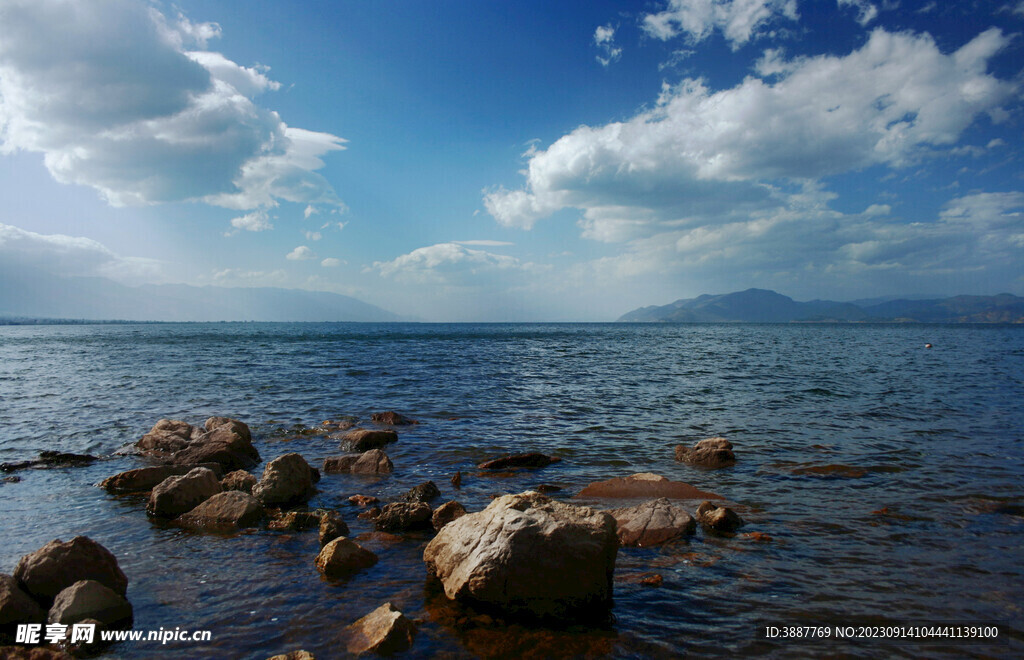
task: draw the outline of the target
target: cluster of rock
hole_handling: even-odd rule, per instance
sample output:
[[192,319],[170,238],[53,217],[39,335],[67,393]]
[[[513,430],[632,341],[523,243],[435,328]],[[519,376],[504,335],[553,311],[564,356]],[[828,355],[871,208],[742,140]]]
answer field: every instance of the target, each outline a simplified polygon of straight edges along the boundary
[[178,420],[162,419],[136,443],[136,448],[143,454],[167,464],[182,466],[217,463],[226,471],[249,469],[261,461],[260,455],[253,445],[250,431],[247,425],[237,420],[224,417],[210,417],[201,428]]
[[[67,543],[57,539],[20,559],[12,575],[0,574],[0,638],[13,642],[17,624],[61,624],[65,626],[82,623],[91,623],[102,629],[131,627],[133,615],[132,605],[126,599],[128,580],[111,551],[87,537],[77,536]],[[98,642],[98,634],[93,641]]]

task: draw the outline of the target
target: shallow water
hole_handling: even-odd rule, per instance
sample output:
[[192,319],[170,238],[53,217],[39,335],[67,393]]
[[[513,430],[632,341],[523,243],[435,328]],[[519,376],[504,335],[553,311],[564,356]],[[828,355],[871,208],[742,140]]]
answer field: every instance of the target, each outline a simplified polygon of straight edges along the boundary
[[[140,465],[136,457],[115,456],[87,467],[20,471],[20,483],[1,483],[0,572],[11,572],[19,557],[54,539],[86,534],[114,551],[128,577],[136,629],[210,629],[212,643],[123,643],[110,648],[108,657],[263,657],[303,647],[323,658],[337,656],[343,627],[389,599],[421,625],[411,656],[467,657],[495,655],[656,657],[752,654],[786,657],[845,653],[855,657],[1020,656],[1024,648],[1024,518],[1024,327],[855,325],[666,325],[173,324],[163,325],[0,327],[0,461],[27,459],[44,449],[105,455],[137,439],[162,416],[198,423],[213,414],[247,421],[265,460],[296,450],[314,465],[339,452],[336,440],[289,433],[290,427],[393,409],[421,420],[388,449],[397,471],[384,479],[326,474],[311,505],[337,508],[356,536],[372,529],[345,500],[357,492],[390,500],[428,478],[472,511],[485,507],[491,496],[551,483],[565,489],[554,496],[569,498],[589,482],[649,470],[725,496],[748,521],[742,532],[762,532],[772,539],[697,537],[657,548],[619,551],[611,625],[557,630],[492,621],[448,604],[427,581],[421,557],[429,535],[409,536],[401,543],[367,542],[381,562],[344,583],[322,580],[313,563],[318,547],[315,533],[291,534],[254,530],[231,536],[195,534],[147,520],[141,499],[112,497],[93,485],[108,475]],[[928,622],[1000,626],[998,643],[953,646],[765,639],[765,626],[919,625]],[[676,463],[673,446],[723,434],[736,445],[738,464],[713,472]],[[513,451],[543,451],[564,459],[547,468],[504,476],[480,475],[474,467],[479,461]],[[658,589],[639,584],[639,575],[654,572],[665,578]],[[457,469],[465,475],[459,492],[447,480]]]

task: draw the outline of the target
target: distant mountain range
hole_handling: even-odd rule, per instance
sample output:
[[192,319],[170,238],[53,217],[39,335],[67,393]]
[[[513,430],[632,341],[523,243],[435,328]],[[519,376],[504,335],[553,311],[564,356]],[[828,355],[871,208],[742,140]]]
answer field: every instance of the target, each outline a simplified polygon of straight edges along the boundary
[[153,321],[368,321],[377,322],[409,320],[374,305],[341,294],[281,288],[232,288],[208,286],[199,287],[179,284],[126,286],[104,278],[88,277],[58,277],[36,270],[0,266],[0,319],[63,319]]
[[799,302],[773,291],[753,288],[745,291],[719,295],[702,295],[696,298],[678,300],[668,305],[641,307],[618,318],[620,322],[700,323],[719,322],[781,323],[798,322],[910,322],[933,323],[1024,323],[1024,298],[1009,294],[990,296],[960,296],[936,299],[897,299],[876,301],[838,302],[823,300]]

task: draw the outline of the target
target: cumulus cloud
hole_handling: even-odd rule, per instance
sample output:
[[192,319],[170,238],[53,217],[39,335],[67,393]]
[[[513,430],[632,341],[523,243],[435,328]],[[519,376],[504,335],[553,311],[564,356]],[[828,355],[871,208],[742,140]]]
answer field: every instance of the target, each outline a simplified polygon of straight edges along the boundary
[[336,267],[340,266],[343,262],[336,258],[326,258],[321,261],[321,266],[329,268]]
[[487,276],[505,272],[532,269],[534,264],[524,263],[514,257],[496,254],[481,250],[469,249],[457,243],[449,242],[418,248],[391,261],[375,262],[370,270],[377,270],[382,277],[390,277],[400,282],[415,283],[460,284],[483,282]]
[[599,51],[596,59],[602,66],[607,67],[612,63],[621,59],[622,52],[622,48],[615,44],[615,29],[610,24],[605,26],[599,26],[594,33],[593,40]]
[[878,9],[871,3],[866,0],[837,0],[839,8],[848,7],[853,7],[857,12],[856,20],[861,26],[865,26],[872,22],[878,15]]
[[655,106],[627,121],[577,129],[530,156],[523,189],[486,189],[483,204],[501,225],[528,229],[540,219],[566,207],[582,209],[581,226],[586,237],[608,241],[631,240],[668,227],[728,223],[789,206],[792,189],[827,176],[879,165],[902,167],[952,146],[977,116],[986,112],[998,116],[1001,104],[1015,94],[1016,86],[986,73],[987,61],[1009,42],[999,29],[987,30],[953,53],[942,54],[930,36],[874,30],[865,46],[843,57],[826,55],[788,60],[775,52],[772,68],[774,82],[752,76],[730,89],[711,91],[702,80],[688,79],[675,86],[665,86]]
[[669,0],[667,8],[659,12],[645,15],[642,20],[642,28],[648,35],[661,40],[668,40],[684,34],[691,43],[697,43],[707,38],[717,28],[734,50],[763,34],[772,24],[782,18],[794,21],[799,19],[796,0]]
[[77,3],[54,0],[10,0],[5,2],[0,29],[0,149],[43,153],[46,166],[57,181],[92,186],[113,206],[193,200],[245,211],[277,204],[278,199],[310,204],[342,205],[331,185],[315,171],[323,166],[322,155],[345,147],[337,136],[288,127],[277,114],[254,103],[254,97],[281,86],[267,76],[267,67],[244,67],[216,52],[206,51],[207,42],[220,36],[220,27],[212,23],[193,23],[181,15],[171,19],[141,0],[99,0]]
[[307,246],[303,245],[297,247],[287,254],[285,259],[297,261],[317,259],[317,255]]
[[38,269],[59,276],[93,276],[106,277],[126,283],[155,282],[163,279],[165,264],[159,260],[118,255],[99,242],[88,238],[56,234],[41,234],[21,229],[12,225],[0,224],[0,264],[18,268]]
[[265,210],[258,210],[253,212],[239,217],[233,218],[230,222],[231,226],[237,230],[242,230],[254,232],[266,231],[272,229],[273,227]]

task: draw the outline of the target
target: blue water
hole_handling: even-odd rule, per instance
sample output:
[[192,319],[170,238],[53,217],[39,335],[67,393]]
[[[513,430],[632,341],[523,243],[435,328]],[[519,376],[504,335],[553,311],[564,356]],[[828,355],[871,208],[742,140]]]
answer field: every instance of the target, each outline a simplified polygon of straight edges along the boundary
[[[31,458],[44,448],[109,456],[88,467],[20,471],[21,482],[0,484],[0,572],[11,572],[19,557],[52,540],[84,533],[112,549],[128,577],[136,629],[208,629],[210,643],[124,643],[111,648],[108,657],[260,657],[301,648],[335,658],[343,627],[389,599],[420,625],[412,656],[657,657],[753,654],[814,657],[837,652],[863,658],[937,656],[1019,657],[1024,650],[1024,328],[987,326],[859,325],[679,325],[168,324],[147,325],[0,327],[0,462]],[[314,465],[339,452],[336,441],[295,432],[328,419],[368,416],[393,409],[422,421],[387,449],[397,470],[383,480],[326,474],[311,505],[338,508],[356,536],[372,529],[345,500],[357,492],[389,500],[428,478],[473,512],[495,495],[553,483],[567,500],[589,482],[648,470],[723,495],[748,522],[742,531],[766,533],[772,541],[703,536],[653,549],[621,549],[617,562],[613,625],[562,630],[489,622],[448,604],[427,582],[421,556],[429,535],[413,535],[398,543],[366,541],[382,561],[345,584],[323,580],[315,569],[316,535],[255,530],[228,537],[196,534],[147,520],[141,500],[113,497],[93,485],[107,476],[140,465],[138,458],[113,455],[164,416],[199,423],[211,415],[228,415],[248,422],[264,459],[297,450]],[[878,641],[816,642],[765,639],[764,626],[916,625],[927,622],[999,625],[998,643],[964,646],[886,645]],[[673,446],[718,434],[730,438],[740,459],[734,467],[712,472],[673,461]],[[513,451],[543,451],[564,459],[549,468],[506,476],[479,475],[475,463]],[[658,589],[639,585],[638,576],[654,571],[665,579]],[[447,482],[457,469],[465,473],[461,492]]]

